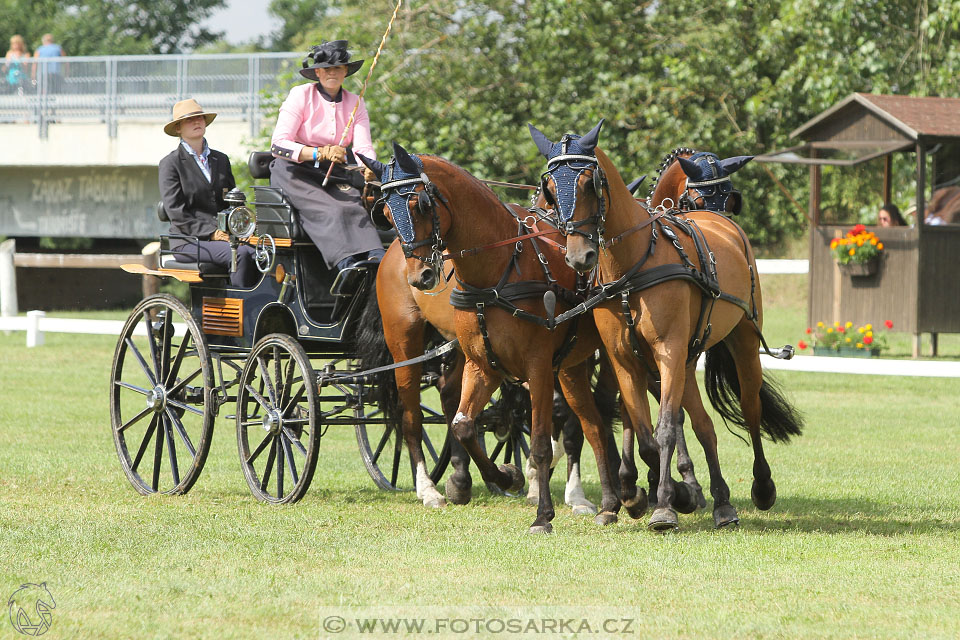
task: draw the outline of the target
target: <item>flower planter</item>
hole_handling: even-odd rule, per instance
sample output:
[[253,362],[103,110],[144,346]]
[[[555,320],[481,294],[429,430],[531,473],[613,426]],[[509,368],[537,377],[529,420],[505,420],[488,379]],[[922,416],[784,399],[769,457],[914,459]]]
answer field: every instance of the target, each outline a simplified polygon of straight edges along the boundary
[[845,273],[851,277],[868,277],[876,274],[879,266],[879,259],[875,257],[865,262],[860,263],[854,262],[839,265],[840,269]]
[[821,347],[813,346],[813,354],[818,356],[841,357],[855,357],[862,358],[879,357],[880,353],[879,350],[863,349],[859,349],[848,347],[842,347],[838,350],[827,347]]

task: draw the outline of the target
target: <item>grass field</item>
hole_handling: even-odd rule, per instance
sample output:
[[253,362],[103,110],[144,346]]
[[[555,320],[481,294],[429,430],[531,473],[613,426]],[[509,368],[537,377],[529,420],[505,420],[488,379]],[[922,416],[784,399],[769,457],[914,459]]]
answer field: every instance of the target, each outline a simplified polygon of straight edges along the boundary
[[[331,612],[414,616],[455,611],[484,616],[508,607],[522,618],[541,604],[565,618],[611,614],[633,621],[624,637],[843,638],[957,637],[960,621],[960,395],[957,380],[779,372],[777,376],[808,420],[805,434],[790,445],[766,446],[780,498],[771,512],[758,512],[750,501],[751,450],[719,426],[721,462],[742,522],[738,530],[714,531],[709,510],[682,517],[679,533],[657,536],[622,513],[620,523],[603,529],[563,508],[562,472],[552,482],[558,509],[553,536],[527,536],[535,511],[521,499],[490,496],[477,478],[472,505],[428,512],[411,493],[389,494],[376,489],[363,468],[352,431],[330,431],[323,441],[317,473],[307,497],[294,507],[268,507],[253,500],[240,473],[233,425],[220,418],[210,458],[197,486],[186,497],[141,497],[130,488],[117,460],[110,434],[107,394],[113,337],[48,334],[42,348],[25,349],[21,332],[0,336],[0,589],[7,596],[26,583],[45,583],[57,601],[48,638],[280,638],[353,637],[355,630],[336,636],[322,630],[321,620]],[[786,295],[767,317],[770,344],[793,341],[804,326],[802,303]],[[584,472],[587,494],[596,501],[600,494],[595,469],[588,461]],[[710,483],[701,454],[691,436],[691,449],[703,487]],[[0,621],[0,638],[19,637],[8,622]]]

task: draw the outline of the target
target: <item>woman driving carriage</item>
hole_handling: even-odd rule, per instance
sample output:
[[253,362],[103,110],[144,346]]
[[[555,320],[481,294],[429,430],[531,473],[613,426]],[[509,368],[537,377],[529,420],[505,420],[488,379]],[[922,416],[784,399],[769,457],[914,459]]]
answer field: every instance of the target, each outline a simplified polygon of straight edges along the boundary
[[[170,220],[170,233],[198,238],[196,241],[171,237],[171,248],[179,260],[205,262],[226,266],[231,264],[231,250],[228,233],[217,229],[217,212],[227,208],[223,195],[236,186],[228,156],[209,147],[204,136],[207,127],[216,117],[216,113],[207,112],[192,98],[175,103],[173,110],[173,119],[163,127],[166,134],[180,139],[180,143],[175,150],[162,159],[159,165],[159,184],[164,208]],[[231,285],[238,287],[252,287],[261,275],[254,268],[254,249],[248,245],[241,243],[238,247],[237,270],[230,275]]]
[[[366,106],[362,99],[342,88],[343,80],[362,66],[364,60],[350,61],[345,39],[313,46],[302,62],[301,76],[317,82],[293,87],[282,105],[272,140],[271,151],[275,158],[270,167],[272,185],[280,188],[300,213],[300,224],[320,251],[328,268],[336,267],[342,272],[364,260],[379,261],[384,252],[380,238],[361,204],[361,173],[342,168],[347,162],[356,163],[352,153],[339,144],[353,109],[357,107],[354,121],[344,143],[353,147],[351,151],[375,158]],[[355,270],[349,270],[340,278],[339,289],[351,290],[360,274]],[[330,162],[335,164],[328,187],[322,186]],[[368,180],[375,179],[370,169],[365,169],[363,175]]]

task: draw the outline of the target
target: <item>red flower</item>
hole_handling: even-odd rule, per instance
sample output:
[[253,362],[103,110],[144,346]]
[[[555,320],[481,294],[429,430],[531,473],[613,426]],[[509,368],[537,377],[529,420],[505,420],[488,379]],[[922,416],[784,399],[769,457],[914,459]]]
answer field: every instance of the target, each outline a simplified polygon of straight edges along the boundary
[[798,347],[802,350],[806,349],[808,345],[802,340],[801,339],[798,343]]
[[892,329],[893,327],[893,323],[891,320],[888,320],[884,321],[884,324],[887,329]]
[[872,336],[864,336],[863,341],[864,345],[869,345],[873,343],[874,339]]
[[857,234],[863,233],[867,230],[863,224],[858,224],[853,227],[852,232],[852,233],[856,235]]
[[838,332],[843,333],[845,333],[845,327],[841,325],[837,328]]
[[812,333],[812,329],[808,327],[806,330],[807,335]]

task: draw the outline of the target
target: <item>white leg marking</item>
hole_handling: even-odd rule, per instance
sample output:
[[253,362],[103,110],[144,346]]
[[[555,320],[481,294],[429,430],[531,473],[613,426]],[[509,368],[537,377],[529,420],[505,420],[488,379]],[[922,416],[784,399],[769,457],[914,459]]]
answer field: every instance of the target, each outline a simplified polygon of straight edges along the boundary
[[439,508],[446,505],[445,498],[437,490],[435,485],[426,470],[425,464],[422,462],[417,465],[416,482],[416,489],[418,498],[421,499],[424,505],[430,507]]
[[593,503],[586,499],[581,482],[579,463],[573,465],[565,489],[565,503],[572,508],[573,512],[578,515],[591,515],[597,513],[597,508]]

